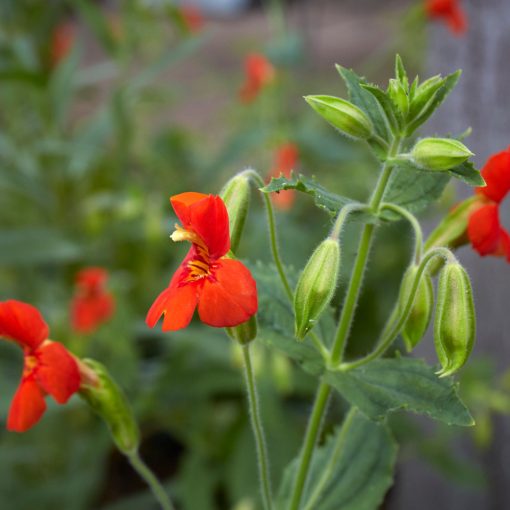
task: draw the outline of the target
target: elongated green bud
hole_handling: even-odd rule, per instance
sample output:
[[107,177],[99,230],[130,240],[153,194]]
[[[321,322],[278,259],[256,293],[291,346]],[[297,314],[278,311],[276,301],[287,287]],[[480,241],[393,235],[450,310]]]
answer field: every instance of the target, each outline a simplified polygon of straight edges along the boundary
[[229,327],[225,328],[227,333],[229,337],[236,341],[241,345],[248,344],[256,338],[257,334],[257,322],[256,315],[253,315],[245,322],[233,327]]
[[446,138],[425,138],[418,141],[415,145],[411,153],[412,158],[416,165],[426,170],[439,171],[445,171],[461,164],[474,154],[463,144],[457,140]]
[[228,211],[231,243],[231,250],[235,253],[237,250],[243,230],[250,203],[250,181],[248,176],[244,172],[236,175],[228,181],[220,192],[220,196],[224,202]]
[[403,84],[399,80],[393,79],[389,79],[388,93],[393,103],[398,109],[402,115],[406,116],[408,112],[409,108],[409,99]]
[[139,429],[129,404],[123,392],[110,375],[104,366],[100,363],[94,360],[84,358],[83,363],[94,372],[98,379],[98,384],[94,385],[82,384],[79,394],[96,413],[105,421],[109,428],[113,439],[119,450],[126,454],[131,454],[137,450],[139,443]]
[[324,310],[330,302],[334,294],[338,278],[340,263],[340,249],[338,240],[327,238],[318,246],[307,263],[300,277],[296,287],[294,298],[295,328],[295,336],[302,340],[315,324]]
[[344,134],[349,137],[356,139],[370,139],[374,130],[372,122],[362,110],[348,101],[336,97],[324,95],[312,95],[304,97],[308,104],[328,122]]
[[436,308],[434,332],[434,339],[436,350],[442,369],[438,372],[442,377],[452,374],[465,364],[473,347],[476,333],[476,321],[474,305],[470,281],[466,271],[459,263],[447,263],[440,272]]
[[[423,337],[428,327],[432,315],[433,301],[434,300],[432,279],[426,270],[421,276],[420,280],[412,307],[401,333],[408,352],[412,351],[414,347],[418,344]],[[399,308],[401,312],[408,302],[412,287],[418,272],[418,265],[413,265],[408,268],[402,281],[399,302]]]

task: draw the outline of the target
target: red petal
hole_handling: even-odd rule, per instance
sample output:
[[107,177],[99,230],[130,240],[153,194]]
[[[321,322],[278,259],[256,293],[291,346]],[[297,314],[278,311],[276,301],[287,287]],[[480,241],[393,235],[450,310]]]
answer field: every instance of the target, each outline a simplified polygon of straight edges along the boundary
[[214,259],[219,258],[227,253],[230,248],[229,225],[228,213],[225,204],[219,196],[208,195],[201,199],[195,199],[198,194],[194,193],[182,194],[185,195],[195,195],[192,197],[186,197],[189,205],[184,205],[184,202],[180,199],[176,201],[176,197],[172,197],[171,201],[175,211],[185,228],[193,231],[202,239],[208,248],[210,257]]
[[257,312],[258,306],[256,283],[248,269],[239,261],[228,259],[222,259],[217,263],[217,267],[214,273],[214,279],[206,277],[198,306],[198,310],[201,320],[206,324],[217,327],[230,327],[243,323]]
[[108,273],[105,269],[98,267],[88,267],[78,272],[76,276],[76,283],[81,286],[94,289],[98,287],[102,287],[105,283],[108,277]]
[[495,253],[498,248],[500,240],[500,233],[501,229],[499,219],[499,213],[497,204],[488,204],[479,208],[470,215],[468,225],[468,235],[474,249],[482,256]]
[[7,423],[7,429],[11,431],[22,432],[26,431],[38,422],[42,416],[46,408],[44,398],[44,394],[32,375],[22,379],[21,383],[17,390],[10,407]]
[[146,323],[149,327],[153,328],[164,313],[163,331],[168,331],[181,329],[187,326],[191,320],[198,301],[198,295],[201,285],[193,282],[185,283],[183,281],[187,273],[186,265],[194,253],[193,247],[188,253],[183,262],[173,276],[168,288],[161,292],[152,305],[147,314],[146,319]]
[[208,197],[208,195],[202,193],[192,192],[187,192],[172,196],[170,199],[171,204],[177,216],[182,224],[184,228],[190,227],[189,207],[198,201],[202,200]]
[[102,323],[110,318],[114,312],[115,304],[112,296],[105,292],[89,296],[76,296],[73,300],[71,306],[71,316],[73,329],[82,333],[91,333]]
[[477,188],[477,192],[481,193],[491,200],[498,203],[502,201],[506,195],[510,190],[510,150],[506,150],[491,156],[481,171],[481,175],[485,180],[488,186],[481,188]]
[[56,401],[61,404],[65,404],[73,394],[79,390],[80,384],[80,376],[77,364],[74,359],[62,345],[57,342],[47,341],[36,352],[38,363],[34,370],[35,376],[37,381],[45,392],[53,396]]
[[455,6],[447,17],[447,23],[450,28],[454,33],[459,35],[464,33],[467,29],[467,20],[463,10],[459,6]]
[[14,300],[9,300],[4,302],[0,302],[0,336],[14,340],[31,349],[36,349],[49,335],[49,328],[39,311],[34,307],[26,303]]

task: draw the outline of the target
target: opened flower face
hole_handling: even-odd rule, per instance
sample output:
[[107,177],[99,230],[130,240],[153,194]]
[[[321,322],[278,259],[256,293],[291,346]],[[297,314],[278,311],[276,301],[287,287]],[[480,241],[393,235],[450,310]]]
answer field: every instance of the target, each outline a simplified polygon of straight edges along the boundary
[[249,271],[242,263],[226,256],[230,249],[229,220],[226,207],[220,197],[198,193],[188,192],[171,197],[171,204],[182,225],[176,225],[176,229],[171,237],[173,241],[190,241],[191,248],[171,280],[169,286],[158,296],[147,314],[146,322],[149,327],[154,327],[160,317],[164,314],[163,331],[176,330],[186,327],[191,320],[196,307],[200,318],[206,324],[216,327],[231,327],[243,323],[256,313],[258,306],[256,284]]
[[261,54],[254,53],[247,56],[245,62],[245,81],[240,90],[240,98],[242,102],[249,103],[255,99],[263,88],[271,83],[274,79],[275,71],[273,66],[266,57]]
[[103,268],[91,267],[82,270],[76,276],[76,292],[71,305],[71,314],[72,326],[75,331],[82,333],[91,333],[95,331],[99,325],[108,320],[112,315],[114,311],[115,305],[113,297],[105,288],[108,276],[107,272]]
[[[293,142],[288,142],[281,145],[277,150],[275,157],[274,165],[270,173],[270,177],[278,177],[282,175],[287,178],[291,176],[291,171],[295,169],[298,162],[298,147]],[[288,209],[293,205],[295,198],[295,190],[285,190],[278,193],[273,193],[271,196],[274,203],[278,208],[284,210]]]
[[480,198],[480,204],[469,217],[468,228],[468,235],[474,249],[482,256],[488,255],[505,256],[510,263],[510,235],[502,226],[500,220],[500,206],[503,201],[510,191],[510,148],[492,156],[487,162],[481,172],[488,186],[481,188],[477,188],[476,192]]
[[24,350],[24,367],[21,382],[12,402],[8,416],[7,427],[9,431],[24,432],[37,423],[46,409],[45,396],[50,394],[58,404],[64,404],[79,389],[81,378],[77,363],[68,351],[59,343],[48,340],[49,328],[37,309],[29,304],[13,300],[0,302],[0,336],[15,342]]
[[459,35],[463,34],[467,28],[467,22],[465,14],[460,5],[460,0],[426,0],[425,9],[427,14],[430,18],[443,20],[454,34]]

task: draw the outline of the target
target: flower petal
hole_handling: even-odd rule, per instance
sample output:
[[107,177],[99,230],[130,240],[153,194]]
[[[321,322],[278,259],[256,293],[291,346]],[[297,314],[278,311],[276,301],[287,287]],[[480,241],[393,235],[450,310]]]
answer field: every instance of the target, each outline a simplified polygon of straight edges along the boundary
[[202,193],[192,192],[187,192],[172,196],[170,199],[171,204],[178,218],[182,224],[185,229],[190,226],[189,206],[190,206],[196,202],[204,199],[208,197],[208,195]]
[[36,355],[38,363],[34,370],[35,378],[45,392],[51,395],[58,403],[63,404],[75,393],[79,390],[81,379],[76,361],[63,346],[57,342],[47,341],[37,350]]
[[507,262],[510,262],[510,235],[506,230],[502,229],[501,228],[500,235],[500,243],[499,250],[498,250],[500,255],[506,257]]
[[5,337],[18,342],[23,346],[31,349],[35,349],[49,336],[49,328],[39,311],[32,305],[22,302],[14,300],[0,302],[0,337]]
[[109,319],[112,315],[115,308],[115,303],[111,294],[104,292],[88,296],[77,295],[73,300],[71,306],[71,321],[74,330],[83,333],[91,333],[103,322]]
[[497,204],[488,204],[479,208],[470,215],[468,225],[468,236],[474,249],[482,256],[495,253],[497,251],[500,241],[500,233],[501,229],[499,219],[499,213]]
[[90,267],[83,269],[77,273],[75,278],[77,285],[78,285],[87,289],[95,289],[101,287],[105,284],[108,277],[108,273],[105,269],[98,267]]
[[481,171],[481,175],[486,180],[487,187],[477,188],[477,192],[485,196],[495,202],[500,203],[510,190],[510,150],[506,150],[492,156],[485,164]]
[[169,287],[160,293],[148,311],[146,318],[146,323],[150,328],[154,327],[162,315],[164,316],[162,331],[171,331],[181,329],[187,326],[190,322],[197,304],[202,281],[198,282],[189,282],[187,283],[182,281],[186,274],[186,264],[193,249],[192,249],[172,278]]
[[11,431],[20,432],[26,431],[38,422],[42,416],[46,408],[43,392],[35,380],[33,374],[22,379],[21,383],[17,390],[10,407],[7,423],[7,429]]
[[206,324],[217,327],[232,327],[244,322],[257,312],[258,306],[256,283],[248,269],[240,261],[228,259],[221,259],[218,263],[213,278],[206,278],[198,305],[198,310],[201,320]]

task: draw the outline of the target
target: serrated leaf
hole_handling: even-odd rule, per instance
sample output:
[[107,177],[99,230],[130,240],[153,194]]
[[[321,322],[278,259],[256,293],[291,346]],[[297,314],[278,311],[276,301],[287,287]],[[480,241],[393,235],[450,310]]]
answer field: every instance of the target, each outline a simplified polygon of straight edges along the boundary
[[388,124],[383,111],[379,103],[371,93],[364,89],[362,85],[367,84],[365,80],[353,71],[338,65],[336,67],[347,87],[350,101],[364,111],[369,117],[374,125],[375,131],[383,140],[388,141],[391,137],[391,133],[389,129]]
[[[301,509],[306,510],[374,510],[378,508],[393,480],[393,473],[396,456],[397,446],[385,425],[368,420],[359,412],[352,410],[341,427],[326,440],[325,444],[315,451],[310,468],[308,481],[304,491]],[[291,496],[299,458],[292,461],[285,472],[275,505],[277,510],[287,510]]]
[[405,70],[401,57],[397,53],[395,61],[395,77],[403,86],[406,91],[410,90],[409,89],[409,82],[406,70]]
[[[309,341],[299,342],[293,337],[294,325],[294,318],[292,306],[284,291],[275,267],[259,262],[249,265],[251,272],[257,283],[259,306],[259,311],[257,316],[259,332],[257,338],[267,346],[271,348],[275,348],[284,353],[299,364],[305,371],[314,375],[320,375],[324,370],[324,363],[321,356]],[[296,272],[286,267],[286,273],[294,287],[297,280]]]
[[[414,214],[423,211],[430,204],[440,197],[445,187],[450,180],[450,176],[444,172],[429,172],[413,167],[417,171],[413,171],[409,165],[399,164],[394,170],[387,187],[384,197],[384,201],[399,205],[407,209]],[[396,219],[395,215],[385,214],[385,219]]]
[[461,75],[461,70],[451,74],[444,78],[442,86],[437,90],[419,114],[418,117],[410,122],[407,129],[407,135],[409,136],[430,117],[439,106],[440,106],[456,85]]
[[454,177],[462,181],[471,186],[485,186],[486,182],[485,181],[478,170],[474,167],[473,163],[467,161],[456,167],[449,170],[448,173]]
[[395,114],[393,103],[386,93],[378,87],[374,85],[366,84],[362,84],[362,87],[374,96],[374,97],[378,102],[384,113],[388,123],[389,129],[394,133],[398,132],[399,127],[399,123]]
[[456,387],[452,378],[439,378],[435,373],[436,369],[421,360],[405,357],[388,359],[379,359],[347,372],[327,372],[324,376],[324,380],[336,389],[353,405],[359,408],[367,417],[377,420],[383,419],[388,413],[403,409],[428,416],[451,425],[471,426],[475,423],[468,410],[458,396]]

